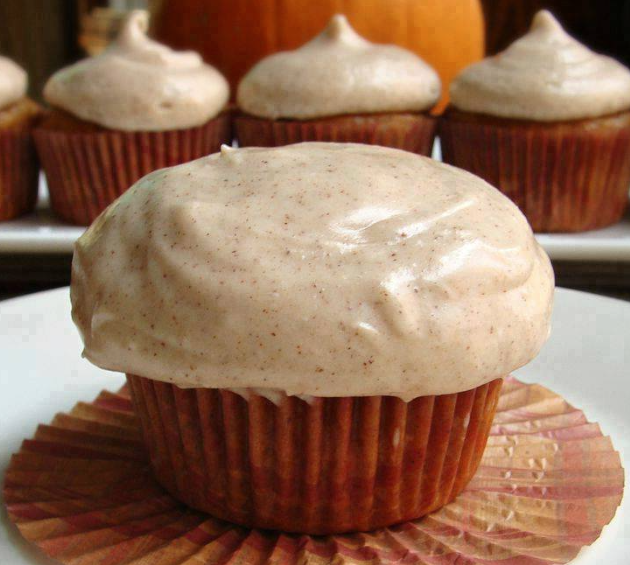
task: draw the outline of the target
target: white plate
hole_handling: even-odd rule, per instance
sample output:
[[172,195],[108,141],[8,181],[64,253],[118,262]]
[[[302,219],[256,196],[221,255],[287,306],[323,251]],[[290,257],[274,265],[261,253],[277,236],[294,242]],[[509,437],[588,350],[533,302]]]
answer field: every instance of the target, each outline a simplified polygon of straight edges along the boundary
[[[40,185],[40,194],[38,208],[36,213],[8,222],[0,222],[0,253],[71,253],[76,239],[84,232],[85,228],[65,224],[55,218],[49,209],[47,187],[42,174]],[[630,211],[621,222],[608,228],[577,234],[540,234],[535,236],[553,260],[574,260],[611,262],[615,261],[630,262]],[[440,157],[437,143],[435,156]]]
[[[122,376],[97,369],[80,357],[81,345],[78,334],[70,319],[68,289],[64,288],[0,303],[0,455],[0,482],[12,453],[18,449],[22,439],[33,436],[36,424],[50,421],[56,412],[70,409],[77,401],[92,399],[103,388],[115,389],[123,383]],[[625,468],[630,467],[630,303],[560,288],[556,294],[552,336],[537,359],[515,374],[522,380],[541,383],[556,391],[585,412],[589,419],[600,423],[605,434],[611,434],[616,448],[622,453]],[[574,564],[602,564],[605,555],[606,565],[627,565],[630,548],[630,497],[625,497],[615,519],[594,546],[585,550]],[[19,565],[53,562],[40,556],[22,540],[8,520],[2,506],[0,517],[0,564]]]

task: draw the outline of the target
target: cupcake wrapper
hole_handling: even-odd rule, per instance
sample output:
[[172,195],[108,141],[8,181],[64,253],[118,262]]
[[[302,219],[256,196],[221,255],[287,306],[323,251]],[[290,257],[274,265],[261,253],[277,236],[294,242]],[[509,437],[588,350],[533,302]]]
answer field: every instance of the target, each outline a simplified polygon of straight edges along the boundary
[[30,212],[34,210],[37,198],[38,180],[39,172],[36,153],[30,130],[22,129],[18,130],[6,130],[0,131],[0,221],[14,218]]
[[92,403],[80,402],[68,413],[58,414],[49,425],[40,425],[34,437],[24,441],[19,452],[13,455],[5,474],[3,495],[8,516],[22,535],[45,555],[67,565],[190,565],[194,563],[281,565],[308,564],[329,565],[412,564],[559,565],[573,560],[585,545],[593,543],[614,515],[623,493],[624,471],[610,439],[578,409],[541,385],[521,383],[508,377],[502,388],[494,423],[480,467],[464,492],[453,502],[423,519],[368,533],[316,537],[244,529],[194,511],[177,502],[154,481],[146,456],[127,388],[115,393],[104,391]]
[[421,516],[451,501],[467,484],[475,472],[484,450],[501,385],[501,379],[460,394],[420,397],[408,403],[394,397],[316,398],[310,403],[295,397],[284,397],[278,405],[254,394],[247,400],[232,392],[215,389],[185,389],[129,374],[128,379],[156,478],[172,495],[192,507],[209,512],[213,516],[250,527],[319,534],[370,530]]
[[376,115],[347,116],[305,121],[293,120],[268,120],[245,115],[237,115],[235,119],[235,133],[240,146],[278,146],[309,141],[349,142],[392,147],[424,155],[431,153],[437,126],[436,118],[423,114],[382,114]]
[[591,120],[594,127],[587,127],[584,122],[545,125],[535,124],[505,125],[489,122],[459,120],[446,114],[440,127],[441,148],[444,161],[478,175],[500,190],[517,204],[536,232],[575,232],[601,228],[619,221],[627,207],[630,182],[630,118],[619,117],[612,127],[599,127],[608,118]]
[[79,133],[42,128],[35,130],[35,142],[47,179],[53,211],[61,218],[74,224],[88,225],[110,204],[138,180],[152,171],[190,161],[217,151],[223,143],[232,143],[230,114],[226,113],[196,128],[158,132],[131,132],[115,131],[83,132]]

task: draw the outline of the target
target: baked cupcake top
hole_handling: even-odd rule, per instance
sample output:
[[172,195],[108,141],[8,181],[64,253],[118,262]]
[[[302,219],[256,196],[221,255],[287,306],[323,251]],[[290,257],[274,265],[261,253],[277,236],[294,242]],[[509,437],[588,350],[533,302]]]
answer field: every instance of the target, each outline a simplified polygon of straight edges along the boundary
[[138,9],[129,15],[115,41],[100,55],[80,61],[55,73],[48,81],[43,92],[47,102],[70,113],[79,118],[112,129],[132,131],[162,131],[200,126],[215,116],[224,108],[229,96],[229,88],[226,80],[216,69],[204,63],[199,55],[193,52],[177,52],[148,38],[146,34],[148,26],[148,13]]
[[567,34],[550,12],[542,10],[535,15],[529,32],[498,55],[487,58],[464,69],[450,85],[451,104],[460,110],[508,118],[541,121],[557,121],[592,118],[630,109],[630,70],[614,59],[595,53]]
[[263,59],[252,68],[240,82],[237,93],[238,106],[245,112],[255,116],[273,119],[283,118],[309,119],[349,114],[392,112],[414,112],[427,110],[436,103],[440,95],[440,81],[436,72],[414,53],[393,45],[380,45],[371,43],[357,34],[343,15],[335,15],[321,34],[297,50],[277,53]]
[[549,261],[517,207],[493,187],[469,173],[408,152],[376,146],[326,143],[306,143],[278,148],[224,149],[219,153],[179,166],[157,171],[140,180],[93,223],[74,248],[71,294],[74,320],[83,336],[86,358],[103,368],[131,373],[187,387],[224,388],[316,396],[394,395],[407,400],[420,395],[460,392],[505,375],[532,359],[547,338],[554,279]]
[[11,60],[5,57],[0,56],[0,109],[4,109],[25,96],[27,87],[27,74],[21,67]]

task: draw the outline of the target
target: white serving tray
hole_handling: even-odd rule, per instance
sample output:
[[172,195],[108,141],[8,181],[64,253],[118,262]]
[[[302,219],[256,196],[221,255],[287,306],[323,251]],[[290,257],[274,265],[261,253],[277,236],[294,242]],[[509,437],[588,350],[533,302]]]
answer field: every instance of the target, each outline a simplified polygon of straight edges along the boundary
[[[50,211],[46,184],[42,175],[40,186],[40,193],[38,209],[35,213],[10,222],[0,222],[0,253],[71,253],[75,241],[83,232],[85,228],[68,225],[55,218]],[[608,228],[577,234],[537,234],[538,240],[553,260],[567,260],[601,262],[630,262],[630,211],[621,222]]]
[[13,253],[72,253],[74,243],[86,228],[66,224],[56,218],[50,210],[47,186],[44,176],[40,175],[39,195],[37,209],[35,213],[7,222],[0,222],[0,253],[8,254]]
[[630,262],[630,211],[620,223],[603,229],[576,234],[537,234],[537,239],[553,260],[567,260],[601,262]]

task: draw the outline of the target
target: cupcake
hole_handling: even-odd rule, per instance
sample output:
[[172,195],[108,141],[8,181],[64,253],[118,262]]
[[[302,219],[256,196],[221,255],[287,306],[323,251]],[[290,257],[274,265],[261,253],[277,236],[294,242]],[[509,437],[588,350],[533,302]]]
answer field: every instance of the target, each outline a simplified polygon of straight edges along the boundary
[[529,32],[501,53],[466,68],[450,85],[451,106],[444,116],[440,128],[443,158],[447,162],[475,173],[509,196],[519,206],[536,232],[574,232],[599,228],[618,222],[627,206],[630,178],[630,71],[614,59],[594,53],[567,34],[549,12],[541,11],[536,14]]
[[237,101],[240,111],[235,120],[235,132],[240,146],[274,146],[306,141],[353,142],[388,146],[423,154],[430,154],[435,134],[436,120],[428,114],[440,97],[440,81],[436,72],[412,52],[393,45],[376,45],[360,37],[352,28],[344,16],[335,15],[320,35],[295,51],[277,53],[262,60],[247,73],[238,86]]
[[26,96],[27,76],[24,70],[11,60],[0,56],[0,221],[14,218],[34,210],[37,197],[38,179],[38,166],[31,133],[40,116],[40,107]]
[[48,183],[53,211],[63,219],[72,223],[86,225],[137,180],[153,170],[182,163],[217,151],[222,143],[231,143],[230,116],[225,110],[230,90],[223,76],[211,66],[204,64],[199,55],[192,52],[176,52],[146,37],[148,18],[146,11],[132,11],[113,44],[101,55],[83,60],[54,74],[45,85],[44,96],[52,108],[35,134],[35,140]]
[[487,439],[503,377],[535,356],[548,334],[554,277],[548,260],[517,207],[487,183],[470,174],[407,151],[358,144],[306,143],[277,148],[222,149],[221,153],[146,176],[103,213],[77,242],[72,269],[72,313],[85,343],[84,355],[97,366],[126,373],[154,472],[160,483],[176,498],[221,519],[246,526],[312,534],[369,530],[420,517],[454,499],[475,473]]

